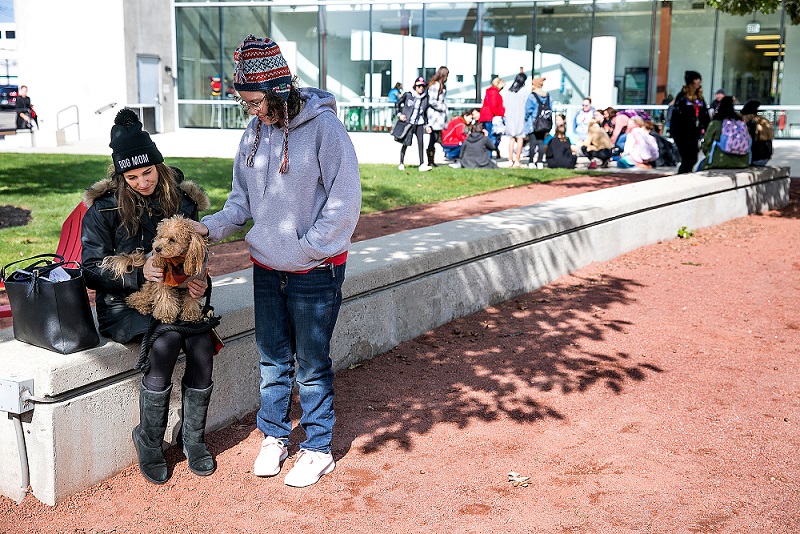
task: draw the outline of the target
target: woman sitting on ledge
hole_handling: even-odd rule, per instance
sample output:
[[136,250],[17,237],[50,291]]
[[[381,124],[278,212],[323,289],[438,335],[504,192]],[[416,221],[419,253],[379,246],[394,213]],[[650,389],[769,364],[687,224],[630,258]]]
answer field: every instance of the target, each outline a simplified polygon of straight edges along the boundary
[[750,165],[751,155],[749,145],[745,154],[740,154],[724,151],[720,143],[722,134],[724,121],[732,121],[736,124],[740,124],[748,142],[750,138],[746,125],[739,114],[735,111],[732,96],[725,96],[720,102],[718,109],[709,125],[702,142],[702,150],[706,157],[701,161],[696,170],[701,170],[713,168],[746,168]]

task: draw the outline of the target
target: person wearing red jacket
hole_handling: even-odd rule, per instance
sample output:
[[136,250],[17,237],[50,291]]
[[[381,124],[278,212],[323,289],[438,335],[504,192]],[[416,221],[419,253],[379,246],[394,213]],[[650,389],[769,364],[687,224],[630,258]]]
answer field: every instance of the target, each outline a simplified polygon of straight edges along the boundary
[[466,138],[469,128],[473,121],[472,114],[474,110],[463,110],[460,116],[452,117],[442,135],[442,144],[446,157],[451,160],[457,160],[462,144]]
[[493,126],[493,121],[497,116],[501,122],[505,114],[505,110],[502,97],[500,93],[505,84],[504,80],[496,76],[491,82],[491,86],[487,89],[480,112],[480,121],[484,123],[484,128],[496,147],[497,157],[500,158],[499,145],[500,140],[504,131],[497,131],[501,129]]

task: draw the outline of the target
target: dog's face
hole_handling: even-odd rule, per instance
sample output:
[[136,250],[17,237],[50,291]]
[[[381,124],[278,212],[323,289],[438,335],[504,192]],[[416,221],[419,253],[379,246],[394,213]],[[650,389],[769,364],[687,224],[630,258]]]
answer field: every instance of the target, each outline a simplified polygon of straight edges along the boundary
[[176,215],[170,218],[162,220],[157,227],[157,233],[153,243],[154,266],[165,267],[158,258],[184,258],[184,270],[187,275],[194,276],[201,274],[206,256],[206,241],[194,231],[189,220],[180,215]]
[[193,238],[196,234],[192,228],[188,220],[179,216],[175,216],[170,218],[162,220],[158,225],[157,230],[157,234],[153,242],[153,251],[164,258],[173,258],[185,256],[188,250]]

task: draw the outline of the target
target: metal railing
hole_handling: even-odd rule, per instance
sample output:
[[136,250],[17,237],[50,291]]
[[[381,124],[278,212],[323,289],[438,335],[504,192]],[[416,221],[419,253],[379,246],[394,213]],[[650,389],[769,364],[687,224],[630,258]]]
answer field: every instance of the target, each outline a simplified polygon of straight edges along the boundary
[[[79,109],[77,105],[71,105],[57,112],[56,116],[57,130],[63,130],[70,126],[75,125],[77,129],[78,140],[80,140],[80,128],[79,124],[80,120],[79,115]],[[74,108],[75,112],[75,121],[67,124],[62,127],[61,124],[61,114]]]

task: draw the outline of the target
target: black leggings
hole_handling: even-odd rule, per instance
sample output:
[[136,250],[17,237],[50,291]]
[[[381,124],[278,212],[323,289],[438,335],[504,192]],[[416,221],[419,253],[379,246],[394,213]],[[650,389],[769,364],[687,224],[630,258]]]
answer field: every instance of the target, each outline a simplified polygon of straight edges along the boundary
[[698,138],[692,137],[688,139],[681,137],[674,137],[675,143],[680,154],[681,162],[677,172],[679,174],[691,172],[697,161],[699,152],[698,145]]
[[586,146],[582,146],[581,150],[583,154],[591,159],[595,158],[599,159],[604,163],[612,157],[612,153],[611,149],[602,149],[594,151],[588,151]]
[[206,389],[212,385],[213,353],[211,337],[208,332],[184,337],[180,332],[172,331],[167,331],[158,336],[154,342],[149,353],[150,368],[143,378],[143,385],[150,391],[159,392],[167,390],[172,381],[172,376],[181,348],[186,354],[186,368],[183,379],[183,384],[187,387],[194,389]]
[[[528,135],[529,145],[529,163],[538,163],[543,161],[544,151],[544,139],[548,132],[541,133],[532,133]],[[534,161],[534,156],[537,159]]]
[[[424,164],[423,155],[423,141],[424,125],[413,125],[412,128],[412,133],[417,139],[417,145],[420,165]],[[408,146],[404,145],[401,147],[400,158],[400,163],[403,164],[406,151]]]

